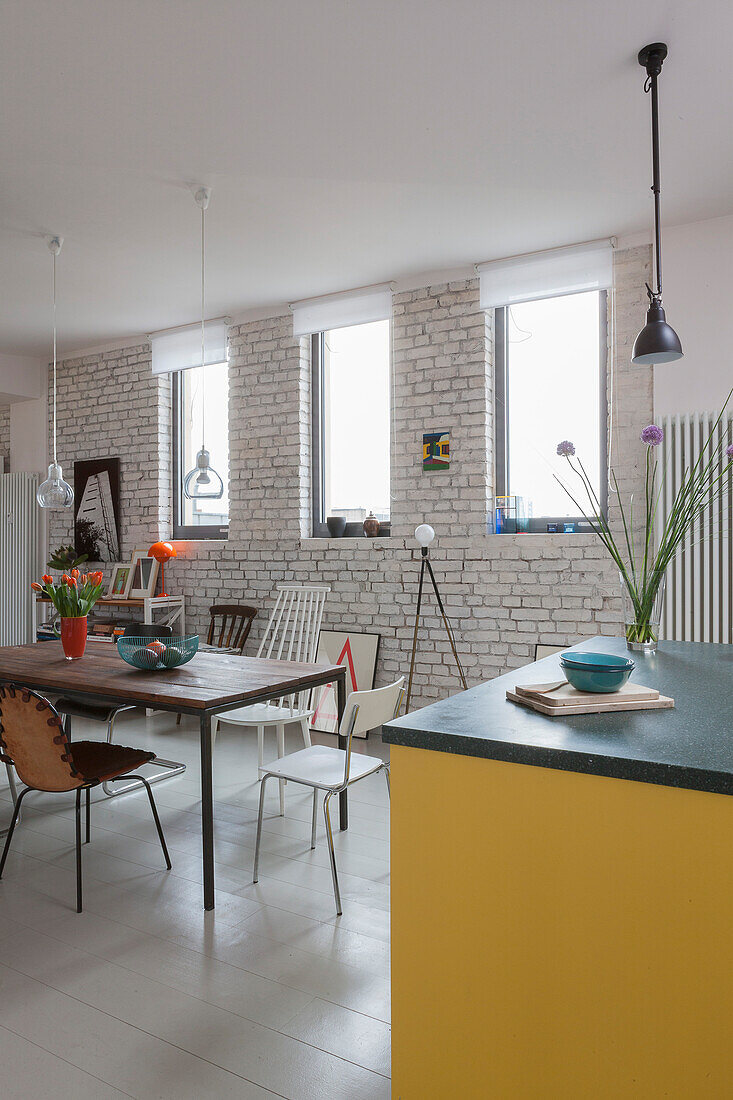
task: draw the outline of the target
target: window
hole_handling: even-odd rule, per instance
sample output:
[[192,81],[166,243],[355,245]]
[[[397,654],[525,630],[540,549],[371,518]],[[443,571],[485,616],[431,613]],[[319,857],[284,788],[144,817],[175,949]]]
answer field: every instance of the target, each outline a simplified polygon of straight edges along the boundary
[[[557,444],[564,439],[573,442],[603,509],[606,505],[606,360],[606,291],[591,291],[503,306],[495,310],[496,382],[496,494],[509,500],[495,503],[499,512],[505,506],[508,520],[505,530],[525,529],[533,531],[589,529],[568,496],[555,479],[555,474],[576,491],[568,477],[566,461],[556,455]],[[585,506],[585,498],[577,495],[576,500]]]
[[[228,364],[223,362],[206,366],[178,371],[172,374],[173,398],[173,473],[174,495],[174,538],[181,539],[227,538],[229,515]],[[195,466],[197,453],[202,447],[202,437],[210,454],[210,464],[222,479],[224,486],[223,496],[218,499],[190,499],[185,496],[183,486],[185,476]],[[203,390],[204,370],[206,374],[205,402]],[[202,434],[205,403],[205,434]]]
[[328,330],[312,334],[313,408],[313,535],[328,535],[325,521],[328,516],[341,516],[354,526],[347,533],[361,534],[363,520],[371,512],[384,523],[390,516],[390,320],[379,320],[370,323]]

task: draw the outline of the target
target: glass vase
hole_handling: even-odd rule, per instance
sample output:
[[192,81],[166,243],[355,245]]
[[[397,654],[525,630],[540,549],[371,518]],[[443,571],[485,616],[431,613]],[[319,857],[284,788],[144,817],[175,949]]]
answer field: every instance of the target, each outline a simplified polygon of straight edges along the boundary
[[87,637],[87,616],[82,617],[62,617],[60,634],[62,645],[66,659],[71,660],[80,659],[84,654]]
[[641,583],[631,591],[622,574],[620,576],[626,641],[628,649],[636,653],[651,654],[657,651],[665,590],[665,574],[653,573],[646,578],[646,584]]

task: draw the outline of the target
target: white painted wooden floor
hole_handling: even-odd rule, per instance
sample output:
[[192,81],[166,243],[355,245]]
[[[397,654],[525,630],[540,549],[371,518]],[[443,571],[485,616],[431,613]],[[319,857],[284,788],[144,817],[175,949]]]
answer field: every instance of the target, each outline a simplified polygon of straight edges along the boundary
[[[5,1100],[132,1097],[142,1100],[269,1097],[369,1100],[389,1097],[389,925],[388,804],[384,776],[370,777],[350,790],[350,830],[335,834],[345,914],[336,917],[323,823],[315,852],[310,851],[310,797],[289,785],[286,818],[278,818],[275,783],[268,805],[258,886],[251,883],[256,811],[256,745],[252,733],[223,725],[215,747],[217,909],[208,915],[202,909],[197,729],[186,718],[177,730],[172,715],[121,715],[116,740],[188,762],[188,771],[153,788],[174,866],[166,873],[145,793],[134,792],[109,800],[99,796],[92,806],[92,843],[84,848],[84,913],[75,914],[73,795],[28,795],[0,889],[0,1096]],[[102,727],[76,722],[74,738],[100,737]],[[11,807],[8,787],[0,786],[0,815],[5,823]],[[380,756],[389,750],[372,736],[367,751]],[[287,748],[302,747],[295,733]]]

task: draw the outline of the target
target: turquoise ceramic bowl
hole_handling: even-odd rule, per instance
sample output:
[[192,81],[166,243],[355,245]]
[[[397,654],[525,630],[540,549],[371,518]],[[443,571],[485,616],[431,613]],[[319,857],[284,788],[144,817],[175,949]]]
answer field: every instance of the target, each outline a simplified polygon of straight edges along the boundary
[[569,683],[579,691],[591,693],[610,693],[618,691],[628,680],[634,668],[633,662],[625,662],[622,666],[614,668],[600,668],[591,666],[583,667],[573,666],[561,658],[560,665]]
[[597,669],[607,671],[613,671],[627,668],[633,671],[634,662],[629,658],[612,654],[581,652],[567,652],[561,654],[561,660],[563,664],[582,669]]

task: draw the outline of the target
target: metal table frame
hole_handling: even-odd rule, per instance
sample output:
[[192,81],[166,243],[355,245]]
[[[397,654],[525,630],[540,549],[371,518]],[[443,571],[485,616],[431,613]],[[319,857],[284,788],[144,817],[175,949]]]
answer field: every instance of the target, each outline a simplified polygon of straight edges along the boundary
[[[224,705],[218,704],[205,708],[155,702],[153,710],[186,714],[199,718],[200,726],[202,850],[204,910],[211,911],[215,906],[214,837],[213,818],[213,771],[211,721],[214,715],[247,706],[265,702],[283,695],[282,683],[276,690],[272,689]],[[328,684],[336,683],[339,729],[346,705],[346,667],[339,673],[328,672],[298,684],[298,691],[306,691]],[[128,698],[122,700],[118,696],[73,690],[66,691],[67,695],[77,697],[91,703],[116,704],[128,704],[151,707],[149,702],[135,703]],[[341,831],[348,828],[348,797],[345,789],[339,796],[339,822]],[[13,681],[42,692],[49,690],[48,686],[31,677]],[[348,738],[338,733],[338,747],[346,751]],[[1,682],[10,682],[2,678]]]

